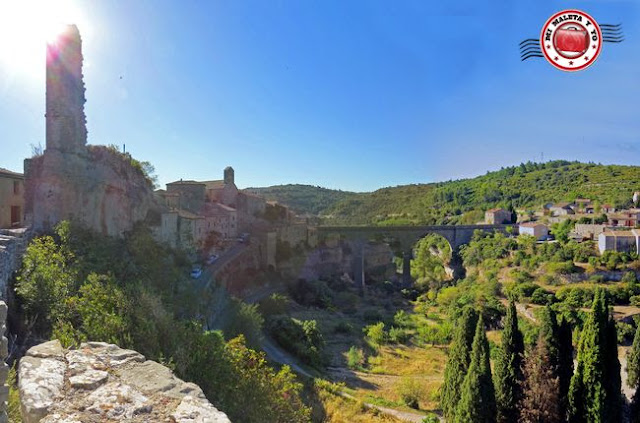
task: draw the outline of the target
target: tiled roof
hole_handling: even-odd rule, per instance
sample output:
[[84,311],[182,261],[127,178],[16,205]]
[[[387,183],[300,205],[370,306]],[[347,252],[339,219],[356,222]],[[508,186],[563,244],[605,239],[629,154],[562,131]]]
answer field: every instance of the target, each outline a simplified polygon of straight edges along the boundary
[[203,219],[204,217],[193,213],[186,210],[181,209],[177,211],[179,212],[178,213],[181,218],[192,219]]
[[552,205],[553,208],[565,208],[569,206],[571,204],[567,202],[561,202]]
[[524,222],[526,223],[522,223],[518,226],[523,227],[530,227],[532,228],[538,226],[547,226],[540,222]]
[[220,189],[224,188],[225,185],[224,180],[214,180],[210,181],[206,181],[202,182],[206,185],[206,190],[213,189]]
[[605,231],[601,233],[606,236],[617,237],[635,237],[636,235],[635,231],[633,230],[626,230],[622,231]]
[[502,211],[506,212],[508,211],[501,208],[493,208],[486,211],[489,212],[497,212]]
[[24,174],[16,172],[14,172],[4,168],[0,168],[0,175],[7,176],[15,177],[24,178]]
[[176,185],[180,184],[187,185],[205,185],[203,184],[205,183],[192,180],[178,180],[180,181],[175,181],[167,184],[167,185],[171,185],[176,184]]

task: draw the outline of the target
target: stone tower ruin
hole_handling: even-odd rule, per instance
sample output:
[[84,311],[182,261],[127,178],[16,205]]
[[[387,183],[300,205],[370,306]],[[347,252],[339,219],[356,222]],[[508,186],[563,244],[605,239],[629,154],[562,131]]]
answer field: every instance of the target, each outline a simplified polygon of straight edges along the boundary
[[82,42],[78,28],[74,25],[68,25],[59,35],[56,41],[47,45],[46,88],[46,148],[68,153],[83,153],[87,140],[86,119],[84,111],[85,97],[85,89],[82,72]]
[[230,166],[229,166],[224,169],[224,183],[229,185],[233,185],[234,183],[234,169]]
[[42,154],[25,160],[25,208],[27,220],[36,232],[51,230],[60,220],[72,220],[86,227],[110,236],[121,236],[132,228],[135,223],[144,220],[150,225],[158,225],[159,216],[153,193],[153,185],[138,168],[132,165],[132,157],[104,146],[87,145],[86,117],[84,112],[85,92],[82,70],[82,45],[78,27],[69,24],[58,36],[56,41],[47,45],[46,90],[46,148]]

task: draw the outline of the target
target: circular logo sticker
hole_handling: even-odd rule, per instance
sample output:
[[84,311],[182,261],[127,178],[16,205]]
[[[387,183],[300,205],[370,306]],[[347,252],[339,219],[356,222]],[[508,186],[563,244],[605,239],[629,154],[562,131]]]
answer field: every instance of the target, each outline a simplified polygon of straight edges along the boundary
[[576,71],[584,69],[593,64],[601,52],[602,44],[602,32],[596,21],[587,13],[577,10],[563,10],[550,17],[542,28],[540,39],[541,49],[546,59],[556,68],[566,71]]

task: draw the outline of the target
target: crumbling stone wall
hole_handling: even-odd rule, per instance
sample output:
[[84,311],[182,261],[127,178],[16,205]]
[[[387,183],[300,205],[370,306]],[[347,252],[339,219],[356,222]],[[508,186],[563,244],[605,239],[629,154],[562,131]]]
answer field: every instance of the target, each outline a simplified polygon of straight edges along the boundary
[[5,361],[8,355],[8,340],[4,335],[6,331],[6,320],[8,308],[4,301],[0,301],[0,423],[4,423],[8,422],[7,409],[7,404],[9,393],[9,389],[6,384],[9,368]]
[[28,242],[28,231],[24,228],[18,229],[6,229],[0,230],[0,298],[7,298],[7,288],[13,273],[21,267],[22,258]]

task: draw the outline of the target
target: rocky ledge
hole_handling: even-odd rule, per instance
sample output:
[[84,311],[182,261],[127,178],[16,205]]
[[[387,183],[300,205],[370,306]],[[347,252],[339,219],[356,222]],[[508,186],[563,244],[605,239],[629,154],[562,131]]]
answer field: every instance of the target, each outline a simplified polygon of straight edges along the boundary
[[226,415],[210,404],[199,387],[192,383],[185,382],[178,378],[166,367],[156,362],[147,360],[135,351],[122,349],[115,345],[98,342],[82,343],[79,349],[64,350],[58,340],[54,340],[32,347],[20,361],[19,372],[19,386],[24,423],[56,423],[131,422],[212,423],[231,423]]

